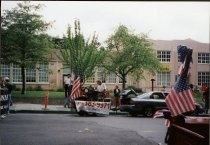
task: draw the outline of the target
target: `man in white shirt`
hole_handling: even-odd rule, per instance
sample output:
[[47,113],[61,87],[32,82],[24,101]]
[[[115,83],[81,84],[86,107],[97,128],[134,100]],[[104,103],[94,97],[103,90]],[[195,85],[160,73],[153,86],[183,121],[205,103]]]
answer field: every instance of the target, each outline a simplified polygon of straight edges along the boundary
[[102,97],[104,100],[105,96],[105,93],[107,88],[106,87],[105,83],[102,83],[101,80],[98,80],[97,83],[96,91],[98,92],[98,97]]
[[68,98],[71,92],[71,87],[72,89],[71,85],[72,87],[71,76],[69,73],[68,76],[64,78],[64,86],[65,94],[64,105],[65,109],[67,104],[68,107],[70,107],[69,104],[70,106],[69,98]]

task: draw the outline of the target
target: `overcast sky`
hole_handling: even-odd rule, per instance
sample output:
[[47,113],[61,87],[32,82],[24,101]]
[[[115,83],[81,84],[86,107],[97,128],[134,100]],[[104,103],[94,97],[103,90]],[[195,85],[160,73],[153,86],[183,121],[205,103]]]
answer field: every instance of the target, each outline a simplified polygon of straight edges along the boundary
[[[126,25],[130,30],[134,30],[136,34],[142,32],[148,34],[149,38],[157,40],[181,40],[190,38],[200,42],[209,43],[210,39],[209,37],[210,17],[210,2],[141,2],[136,1],[130,2],[126,1],[122,2],[114,1],[101,2],[89,1],[33,1],[33,3],[41,3],[46,5],[40,12],[43,16],[46,21],[55,21],[52,28],[48,30],[49,35],[62,37],[66,32],[68,24],[73,26],[75,19],[79,19],[81,24],[81,30],[86,38],[91,37],[94,33],[98,34],[99,40],[101,42],[105,41],[114,31],[120,24]],[[6,9],[10,9],[16,6],[18,1],[1,1],[1,11]]]

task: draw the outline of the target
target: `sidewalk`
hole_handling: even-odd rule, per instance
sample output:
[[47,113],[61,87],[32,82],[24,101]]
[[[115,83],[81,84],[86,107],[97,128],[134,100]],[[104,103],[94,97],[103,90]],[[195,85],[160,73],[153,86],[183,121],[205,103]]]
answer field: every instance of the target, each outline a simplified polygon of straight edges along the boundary
[[[64,106],[62,105],[47,105],[47,109],[43,104],[37,104],[21,103],[14,103],[10,108],[10,112],[13,113],[38,113],[55,114],[77,114],[75,110],[73,108],[72,110],[69,108],[64,108]],[[110,110],[109,115],[128,115],[128,113],[126,112],[122,112],[118,110],[117,112],[115,111]]]

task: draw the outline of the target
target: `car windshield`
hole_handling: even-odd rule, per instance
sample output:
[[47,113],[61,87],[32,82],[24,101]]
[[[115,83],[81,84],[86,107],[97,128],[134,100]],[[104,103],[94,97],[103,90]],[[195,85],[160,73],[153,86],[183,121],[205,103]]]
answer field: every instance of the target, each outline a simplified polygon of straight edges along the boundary
[[145,93],[137,96],[137,98],[146,99],[148,99],[152,92],[147,92],[149,93]]

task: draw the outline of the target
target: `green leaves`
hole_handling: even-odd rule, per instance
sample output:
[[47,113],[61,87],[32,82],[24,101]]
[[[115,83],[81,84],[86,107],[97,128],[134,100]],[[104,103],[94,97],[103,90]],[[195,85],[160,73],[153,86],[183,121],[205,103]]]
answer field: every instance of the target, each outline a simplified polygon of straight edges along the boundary
[[104,50],[100,49],[100,46],[95,35],[94,34],[91,40],[89,40],[85,41],[84,36],[81,34],[80,29],[80,22],[76,20],[74,24],[75,26],[74,33],[72,32],[72,28],[68,25],[67,32],[67,36],[64,37],[64,42],[61,46],[60,52],[61,52],[64,62],[69,65],[74,74],[79,75],[84,79],[82,80],[88,79],[86,78],[91,77],[94,72],[95,67],[102,63],[106,55],[106,53]]
[[[108,49],[111,51],[108,56],[110,57],[107,60],[112,63],[105,64],[105,68],[109,70],[110,71],[114,72],[118,75],[124,80],[127,75],[129,74],[136,75],[133,77],[139,78],[143,78],[141,77],[143,74],[143,70],[153,70],[153,71],[157,70],[160,66],[160,64],[155,55],[152,49],[151,44],[147,39],[146,35],[142,34],[141,35],[137,34],[137,35],[129,31],[127,27],[123,25],[120,25],[116,30],[113,35],[110,36],[106,42],[107,42]],[[125,87],[125,84],[123,84],[123,87]]]
[[49,52],[51,45],[49,36],[45,34],[45,30],[46,31],[50,25],[50,23],[47,23],[42,20],[42,16],[36,12],[41,8],[41,5],[31,5],[29,1],[25,1],[21,3],[18,3],[17,7],[11,10],[4,11],[3,16],[2,14],[1,29],[2,33],[1,34],[2,42],[1,40],[2,52],[1,58],[2,57],[4,62],[8,64],[12,63],[16,64],[20,66],[22,70],[22,74],[23,88],[22,92],[24,92],[25,84],[25,74],[24,68],[34,68],[38,62],[47,62],[47,55]]

